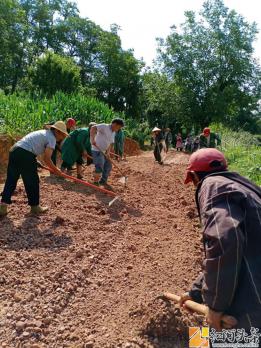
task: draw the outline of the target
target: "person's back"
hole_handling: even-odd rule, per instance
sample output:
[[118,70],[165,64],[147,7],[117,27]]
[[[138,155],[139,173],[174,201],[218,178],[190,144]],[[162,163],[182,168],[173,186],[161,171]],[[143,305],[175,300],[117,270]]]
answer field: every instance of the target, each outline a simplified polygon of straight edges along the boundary
[[204,227],[203,236],[206,253],[205,268],[205,281],[203,287],[203,294],[204,302],[212,309],[233,315],[237,318],[239,328],[261,327],[261,202],[261,192],[260,188],[245,178],[236,173],[225,171],[208,175],[199,186],[197,190],[197,200],[201,218]]

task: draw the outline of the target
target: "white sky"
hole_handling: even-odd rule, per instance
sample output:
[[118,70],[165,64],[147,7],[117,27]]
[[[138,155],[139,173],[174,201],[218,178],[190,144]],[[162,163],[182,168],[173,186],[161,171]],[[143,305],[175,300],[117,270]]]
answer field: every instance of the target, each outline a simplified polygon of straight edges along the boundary
[[[143,57],[144,61],[150,66],[152,61],[156,56],[156,37],[161,37],[165,38],[170,32],[170,27],[175,24],[177,26],[184,21],[184,11],[189,10],[194,10],[198,11],[201,7],[204,0],[77,0],[78,6],[82,17],[87,17],[106,30],[110,29],[110,24],[117,23],[121,28],[120,35],[124,49],[134,48],[134,55],[138,58]],[[235,9],[239,13],[251,22],[256,21],[261,32],[261,0],[225,0],[225,5],[231,9]],[[256,44],[255,42],[256,55],[261,62],[261,33],[260,31]]]

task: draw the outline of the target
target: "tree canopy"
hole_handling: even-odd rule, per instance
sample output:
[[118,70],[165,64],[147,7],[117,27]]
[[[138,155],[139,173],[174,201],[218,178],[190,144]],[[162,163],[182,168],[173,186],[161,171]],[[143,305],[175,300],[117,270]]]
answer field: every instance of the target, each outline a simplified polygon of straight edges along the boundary
[[133,50],[123,50],[119,34],[120,28],[115,24],[111,26],[111,30],[106,31],[89,19],[80,16],[76,3],[69,0],[0,0],[0,88],[5,94],[26,91],[34,94],[40,92],[50,96],[59,90],[69,93],[76,90],[85,95],[93,96],[106,103],[117,112],[124,112],[127,117],[141,121],[146,120],[152,125],[193,128],[197,130],[213,122],[221,122],[236,129],[241,128],[255,132],[260,131],[261,70],[258,62],[254,58],[253,44],[257,34],[256,23],[249,23],[240,15],[226,7],[222,0],[206,0],[200,12],[185,11],[185,21],[178,29],[174,24],[167,38],[159,38],[157,59],[152,70],[146,69],[144,62],[135,58]]

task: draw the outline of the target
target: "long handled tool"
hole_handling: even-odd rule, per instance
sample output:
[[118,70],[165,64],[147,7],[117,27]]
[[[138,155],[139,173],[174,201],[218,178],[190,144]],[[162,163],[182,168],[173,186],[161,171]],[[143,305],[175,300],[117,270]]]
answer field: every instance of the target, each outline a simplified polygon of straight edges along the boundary
[[[85,181],[74,177],[63,173],[63,177],[64,177],[72,181],[82,184],[95,190],[99,191],[108,195],[114,197],[109,203],[109,206],[111,206],[115,201],[119,199],[119,196],[114,192],[100,187]],[[53,173],[53,171],[52,169],[41,164],[41,167]]]
[[[207,315],[208,311],[208,307],[204,305],[195,302],[191,300],[186,300],[185,303],[186,307],[194,312],[195,312],[199,314]],[[228,329],[231,328],[235,327],[237,324],[237,319],[232,316],[231,316],[224,314],[221,320],[223,324],[223,327]],[[171,293],[164,293],[162,297],[166,299],[174,301],[174,302],[179,303],[181,297]]]
[[127,184],[128,177],[127,176],[115,162],[103,151],[98,148],[97,145],[95,145],[97,148],[104,156],[118,171],[122,176],[122,178],[120,178],[120,182],[124,183],[125,187]]

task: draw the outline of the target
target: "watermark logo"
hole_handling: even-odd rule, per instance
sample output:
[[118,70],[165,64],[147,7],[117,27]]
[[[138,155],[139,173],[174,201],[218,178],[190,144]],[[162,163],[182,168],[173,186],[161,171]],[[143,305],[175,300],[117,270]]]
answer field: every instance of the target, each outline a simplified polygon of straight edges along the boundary
[[189,348],[202,348],[200,347],[208,348],[210,347],[209,342],[209,327],[190,327],[189,330]]
[[260,340],[261,334],[258,328],[251,327],[250,332],[246,332],[245,329],[232,329],[226,330],[224,329],[220,332],[219,332],[212,328],[206,327],[189,327],[189,348],[210,348],[210,344],[211,342],[211,347],[216,348],[260,348]]

